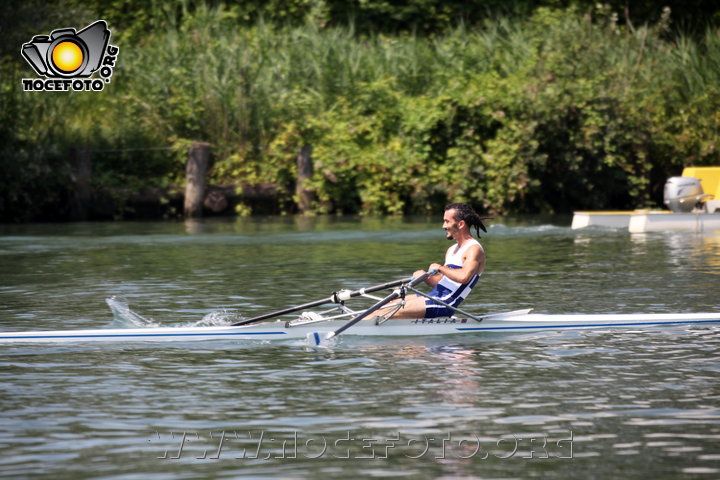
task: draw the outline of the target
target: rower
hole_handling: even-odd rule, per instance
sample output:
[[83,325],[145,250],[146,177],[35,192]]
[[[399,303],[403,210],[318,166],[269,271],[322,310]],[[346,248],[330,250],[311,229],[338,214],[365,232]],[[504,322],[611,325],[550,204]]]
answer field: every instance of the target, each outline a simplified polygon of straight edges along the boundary
[[[479,239],[479,229],[487,231],[482,221],[488,217],[480,217],[471,206],[465,203],[453,203],[445,207],[443,218],[443,226],[448,240],[457,242],[447,250],[444,265],[433,263],[427,269],[436,273],[424,281],[433,288],[430,296],[454,307],[458,306],[468,295],[477,282],[484,269],[485,263],[485,253],[479,241],[473,237],[471,230],[473,226]],[[451,308],[419,295],[408,295],[405,299],[405,304],[401,306],[396,303],[378,311],[378,316],[387,315],[394,319],[412,318],[435,318],[452,316],[454,312]],[[417,278],[426,273],[424,270],[417,270],[412,277]]]

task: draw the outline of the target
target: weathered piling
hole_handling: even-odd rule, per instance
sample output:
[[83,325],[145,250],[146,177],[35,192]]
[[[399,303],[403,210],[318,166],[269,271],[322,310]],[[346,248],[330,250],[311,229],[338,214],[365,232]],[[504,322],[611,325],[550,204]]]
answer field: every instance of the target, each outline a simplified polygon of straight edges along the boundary
[[306,213],[310,211],[313,203],[316,199],[315,193],[308,187],[308,183],[313,175],[312,152],[312,145],[306,144],[301,149],[297,157],[297,175],[296,190],[297,204],[298,208],[301,213]]
[[210,156],[210,144],[203,142],[196,142],[190,147],[186,171],[186,185],[184,205],[184,213],[185,217],[198,217],[202,216],[202,208],[205,189],[205,176],[208,168]]

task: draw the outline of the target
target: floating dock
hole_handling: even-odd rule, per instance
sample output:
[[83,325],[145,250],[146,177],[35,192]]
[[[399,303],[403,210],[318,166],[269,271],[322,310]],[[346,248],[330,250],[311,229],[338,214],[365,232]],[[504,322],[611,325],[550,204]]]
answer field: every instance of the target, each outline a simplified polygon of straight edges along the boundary
[[580,229],[590,227],[600,227],[620,229],[626,229],[632,233],[637,233],[659,231],[683,231],[701,233],[709,233],[716,232],[720,235],[720,213],[677,213],[666,211],[638,210],[634,211],[582,211],[574,212],[571,229]]

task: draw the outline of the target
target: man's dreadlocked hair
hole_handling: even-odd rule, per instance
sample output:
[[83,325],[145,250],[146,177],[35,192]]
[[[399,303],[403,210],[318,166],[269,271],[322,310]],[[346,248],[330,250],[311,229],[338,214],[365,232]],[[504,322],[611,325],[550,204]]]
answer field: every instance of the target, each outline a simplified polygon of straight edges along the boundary
[[464,220],[470,228],[475,227],[478,238],[480,238],[479,233],[480,228],[487,233],[487,230],[482,221],[492,217],[480,217],[471,206],[465,203],[453,203],[445,206],[445,211],[453,209],[456,211],[454,216],[456,221]]

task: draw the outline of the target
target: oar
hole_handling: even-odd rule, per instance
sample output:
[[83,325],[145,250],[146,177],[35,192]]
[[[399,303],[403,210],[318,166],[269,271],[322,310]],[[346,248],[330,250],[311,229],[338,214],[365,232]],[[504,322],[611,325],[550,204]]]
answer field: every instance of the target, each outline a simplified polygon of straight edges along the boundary
[[363,294],[391,288],[402,284],[408,281],[408,278],[398,280],[353,291],[347,291],[345,290],[333,293],[330,297],[300,305],[246,319],[233,323],[232,326],[238,326],[250,324],[274,317],[283,315],[301,310],[307,309],[330,303],[340,303],[348,299],[363,295]]
[[[356,317],[346,323],[333,332],[328,332],[325,339],[329,339],[340,334],[371,314],[402,295],[405,288],[411,288],[426,280],[429,277],[435,274],[435,271],[430,271],[410,281],[407,287],[404,286],[394,291],[389,295],[372,306]],[[319,336],[316,332],[313,335],[317,343]]]

